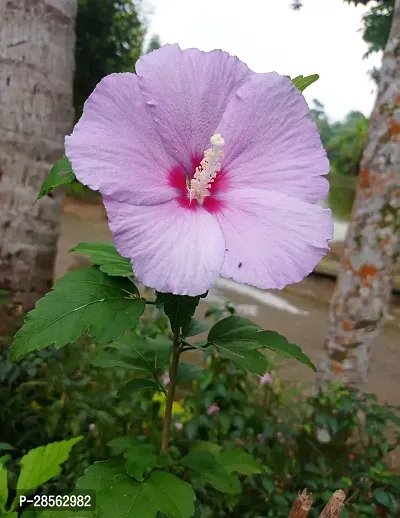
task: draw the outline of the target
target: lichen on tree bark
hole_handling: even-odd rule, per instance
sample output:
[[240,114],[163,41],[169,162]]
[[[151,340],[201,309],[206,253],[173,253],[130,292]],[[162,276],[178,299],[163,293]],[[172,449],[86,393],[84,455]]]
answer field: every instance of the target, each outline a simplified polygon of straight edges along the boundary
[[317,378],[317,389],[323,389],[331,382],[339,380],[356,389],[363,389],[367,380],[371,349],[376,342],[387,313],[396,267],[399,263],[400,245],[400,0],[396,0],[392,26],[387,46],[383,56],[380,82],[376,101],[369,124],[369,140],[362,160],[356,197],[335,290],[331,301],[327,336]]

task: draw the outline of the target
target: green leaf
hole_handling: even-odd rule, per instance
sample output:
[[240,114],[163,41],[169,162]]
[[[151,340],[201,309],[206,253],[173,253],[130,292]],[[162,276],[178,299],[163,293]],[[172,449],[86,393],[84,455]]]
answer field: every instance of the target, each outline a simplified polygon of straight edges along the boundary
[[69,272],[55,283],[54,289],[36,303],[36,308],[27,315],[24,325],[16,335],[12,348],[12,354],[14,359],[33,350],[40,350],[52,344],[59,348],[69,343],[73,343],[85,332],[99,344],[104,344],[117,338],[125,331],[135,327],[145,308],[145,300],[140,298],[136,286],[126,279],[109,277],[95,267],[90,267]]
[[8,482],[7,471],[4,466],[0,465],[0,513],[5,511],[4,510],[8,499]]
[[172,343],[168,339],[161,336],[155,339],[147,338],[139,338],[133,334],[126,334],[114,342],[108,345],[106,350],[102,350],[93,360],[93,365],[104,368],[115,367],[119,367],[138,371],[155,373],[158,369],[162,368],[167,364],[171,354]]
[[309,86],[315,82],[319,79],[319,75],[318,74],[314,74],[309,76],[305,76],[305,77],[301,75],[296,77],[297,78],[292,79],[293,84],[301,91],[303,91]]
[[8,454],[0,457],[0,465],[6,466],[5,465],[12,459],[12,456]]
[[387,491],[382,488],[377,488],[373,491],[373,495],[376,501],[383,506],[389,509],[394,501],[395,502],[393,495],[391,493]]
[[143,473],[148,469],[152,469],[155,467],[163,467],[166,463],[166,459],[159,454],[158,451],[154,445],[146,444],[140,444],[130,447],[124,454],[124,458],[126,459],[125,468],[129,475],[139,481],[143,481]]
[[177,380],[177,384],[183,384],[191,382],[198,378],[202,373],[204,371],[203,367],[197,364],[186,362],[179,364],[178,369]]
[[96,265],[99,265],[100,270],[108,275],[113,276],[131,277],[133,274],[131,263],[129,259],[121,256],[117,251],[112,243],[92,242],[94,243],[80,243],[68,252],[74,252],[85,255],[88,255],[91,262]]
[[172,295],[174,294],[156,292],[157,297],[156,300],[158,306],[163,308],[170,321],[172,331],[175,332],[180,327],[187,329],[191,322],[191,318],[194,314],[197,307],[200,301],[200,298],[204,298],[207,294],[195,297],[183,295]]
[[142,444],[136,437],[132,436],[124,436],[122,437],[116,438],[108,442],[106,445],[110,447],[112,455],[119,455],[125,452],[129,447],[137,445]]
[[244,347],[239,346],[234,343],[224,346],[216,345],[216,349],[218,353],[234,362],[237,365],[255,374],[262,375],[268,370],[268,363],[267,359],[259,350],[251,349],[249,350]]
[[36,488],[56,476],[60,473],[60,465],[68,459],[72,447],[84,437],[80,436],[71,439],[53,443],[30,450],[21,460],[21,471],[17,483],[17,497],[24,494],[29,491]]
[[0,442],[0,451],[10,451],[16,449],[13,446],[8,443],[4,442]]
[[316,372],[316,368],[315,366],[308,357],[308,356],[304,354],[299,346],[293,343],[291,343],[283,336],[274,331],[263,331],[260,333],[262,335],[261,339],[264,345],[264,347],[278,354],[287,358],[292,358],[296,359]]
[[196,442],[192,448],[191,447],[191,452],[196,451],[207,451],[217,455],[222,451],[222,447],[218,444],[207,441],[196,441]]
[[119,388],[118,393],[118,397],[129,398],[133,393],[137,392],[141,392],[141,391],[150,389],[154,391],[161,389],[154,379],[146,378],[138,378],[132,380]]
[[48,194],[55,188],[64,185],[68,184],[75,180],[75,175],[72,170],[72,167],[66,156],[64,156],[55,163],[46,179],[42,185],[37,199],[40,199]]
[[98,492],[103,489],[109,487],[114,477],[118,475],[125,475],[124,461],[121,457],[117,459],[113,459],[97,462],[90,466],[84,471],[84,475],[80,477],[76,485],[76,489],[80,491],[91,490]]
[[[213,326],[210,331],[208,337],[208,342],[214,345],[219,353],[229,358],[248,370],[262,375],[267,369],[268,363],[261,353],[255,350],[266,348],[275,352],[287,358],[294,358],[316,371],[315,367],[309,359],[296,344],[291,343],[284,337],[273,331],[261,331],[257,325],[246,319],[235,316],[231,316],[222,320]],[[257,361],[259,361],[259,367],[257,370]]]
[[247,332],[256,332],[260,329],[258,325],[247,319],[237,316],[230,316],[223,319],[216,323],[210,330],[208,336],[208,342],[223,341],[227,341],[236,340],[240,337],[246,337]]
[[184,337],[189,337],[197,335],[202,333],[208,330],[208,325],[206,322],[196,319],[192,316],[191,319],[188,325],[184,326],[182,330],[182,333]]
[[233,494],[241,493],[241,486],[239,480],[235,477],[228,473],[216,455],[209,451],[192,451],[179,462],[184,466],[192,470],[194,478],[195,478],[204,483],[207,483],[211,485],[216,489],[224,493]]
[[97,492],[97,498],[98,518],[156,518],[158,511],[163,513],[170,518],[191,518],[194,512],[194,504],[195,496],[190,485],[172,474],[160,471],[153,471],[144,482],[138,482],[127,476],[115,475],[107,487]]
[[228,473],[237,472],[246,475],[258,474],[262,472],[260,464],[248,453],[241,449],[233,449],[233,450],[222,452],[220,455],[220,460],[222,464]]

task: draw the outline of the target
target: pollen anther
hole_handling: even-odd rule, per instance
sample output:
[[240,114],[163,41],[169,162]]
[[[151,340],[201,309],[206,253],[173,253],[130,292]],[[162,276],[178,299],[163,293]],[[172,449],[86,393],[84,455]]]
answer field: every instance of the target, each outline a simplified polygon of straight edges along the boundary
[[193,177],[190,181],[190,187],[188,184],[188,194],[190,202],[195,198],[199,204],[203,204],[205,197],[210,196],[210,191],[209,190],[212,184],[221,168],[221,162],[224,156],[222,149],[225,143],[220,134],[216,134],[211,137],[210,142],[213,147],[205,150],[203,159],[200,164],[196,169]]

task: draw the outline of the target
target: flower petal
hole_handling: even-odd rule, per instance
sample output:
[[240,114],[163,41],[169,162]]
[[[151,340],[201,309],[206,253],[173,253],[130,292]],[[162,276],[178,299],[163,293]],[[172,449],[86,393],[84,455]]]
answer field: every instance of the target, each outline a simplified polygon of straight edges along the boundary
[[164,46],[160,49],[143,56],[137,62],[136,69],[143,94],[152,114],[155,123],[169,153],[189,171],[192,166],[191,158],[202,158],[205,149],[209,147],[209,141],[213,134],[230,99],[252,74],[248,67],[238,59],[220,50],[209,52],[203,52],[196,49],[182,50],[175,44]]
[[253,187],[278,191],[303,200],[314,203],[324,198],[328,191],[328,181],[320,176],[329,173],[329,163],[316,126],[310,119],[308,106],[300,91],[296,89],[289,79],[276,73],[254,74],[248,82],[238,90],[235,96],[230,102],[216,131],[225,139],[223,168],[226,172],[227,180],[233,188],[244,187]]
[[226,194],[224,203],[215,215],[219,222],[225,238],[226,248],[225,260],[222,269],[221,275],[235,280],[240,283],[250,284],[257,287],[281,289],[288,284],[300,281],[311,272],[328,250],[327,241],[333,237],[333,225],[330,210],[291,197],[281,193],[264,190],[246,189],[241,190],[235,189]]
[[201,207],[192,210],[181,207],[175,199],[164,204],[149,206],[138,206],[118,202],[108,197],[104,197],[104,203],[107,210],[110,228],[112,232],[116,248],[122,255],[131,259],[135,275],[142,284],[162,292],[194,296],[202,294],[211,288],[220,274],[224,256],[225,245],[223,235],[216,219]]
[[145,103],[135,73],[110,74],[101,81],[85,103],[83,115],[75,127],[71,136],[65,138],[66,154],[78,179],[91,188],[121,201],[148,205],[165,202],[174,198],[177,192],[168,183],[168,172],[174,164],[170,156],[166,153],[151,116]]

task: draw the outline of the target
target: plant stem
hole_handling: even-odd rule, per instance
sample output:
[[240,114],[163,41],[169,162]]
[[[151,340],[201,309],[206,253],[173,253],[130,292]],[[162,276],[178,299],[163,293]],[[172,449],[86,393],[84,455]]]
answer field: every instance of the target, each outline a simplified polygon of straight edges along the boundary
[[161,454],[165,456],[168,452],[170,433],[171,419],[176,385],[180,354],[181,352],[179,339],[180,335],[180,327],[174,333],[173,347],[169,373],[170,379],[168,386],[168,391],[166,400],[166,404],[163,427],[161,450]]

